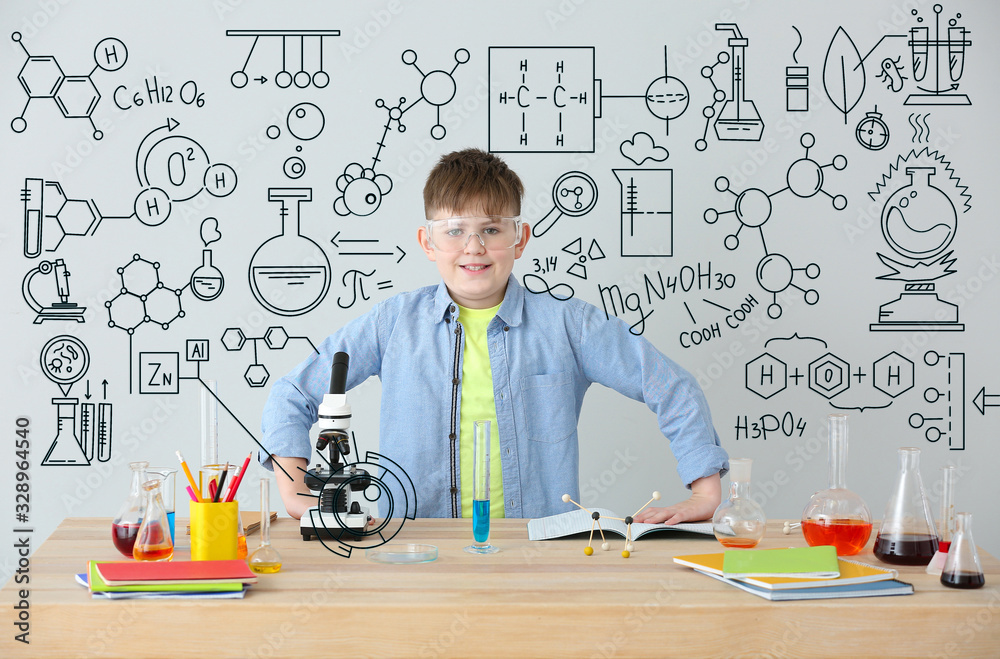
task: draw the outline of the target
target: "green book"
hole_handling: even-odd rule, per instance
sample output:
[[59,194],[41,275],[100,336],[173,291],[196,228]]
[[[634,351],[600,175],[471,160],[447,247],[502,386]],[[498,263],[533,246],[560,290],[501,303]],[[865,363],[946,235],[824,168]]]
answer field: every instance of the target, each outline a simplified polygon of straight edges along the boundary
[[225,583],[192,583],[149,585],[108,586],[101,577],[97,568],[98,561],[90,560],[88,566],[88,586],[92,592],[220,592],[239,591],[243,590],[243,584],[239,582]]
[[755,550],[730,550],[724,552],[722,574],[727,578],[764,577],[790,577],[824,579],[834,579],[840,576],[839,566],[835,547],[828,545],[821,546]]

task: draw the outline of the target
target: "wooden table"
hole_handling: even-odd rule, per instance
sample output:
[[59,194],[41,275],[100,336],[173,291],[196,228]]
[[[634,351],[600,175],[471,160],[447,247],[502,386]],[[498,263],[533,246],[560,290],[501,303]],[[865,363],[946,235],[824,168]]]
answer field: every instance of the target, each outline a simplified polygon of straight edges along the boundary
[[[134,656],[262,657],[283,656],[401,657],[490,656],[515,657],[733,656],[744,657],[1000,656],[1000,561],[980,551],[987,582],[983,589],[966,591],[944,588],[921,567],[901,567],[901,578],[916,586],[913,596],[786,602],[769,602],[671,563],[673,555],[721,551],[714,538],[648,537],[638,541],[630,559],[621,558],[622,541],[614,537],[611,551],[584,556],[585,539],[528,542],[524,520],[494,520],[491,540],[504,550],[493,556],[474,556],[461,551],[471,538],[470,521],[431,519],[410,520],[394,540],[438,545],[440,558],[424,565],[373,564],[358,550],[348,559],[333,555],[317,541],[301,542],[295,521],[283,517],[272,525],[272,541],[286,562],[280,574],[262,575],[243,600],[94,600],[71,576],[84,570],[86,559],[121,560],[110,541],[110,519],[69,518],[32,554],[30,568],[30,647],[14,641],[18,587],[11,580],[0,593],[0,657]],[[779,521],[770,523],[762,548],[804,544],[801,535],[782,536]],[[858,558],[877,564],[870,545]],[[182,536],[177,558],[187,558]]]

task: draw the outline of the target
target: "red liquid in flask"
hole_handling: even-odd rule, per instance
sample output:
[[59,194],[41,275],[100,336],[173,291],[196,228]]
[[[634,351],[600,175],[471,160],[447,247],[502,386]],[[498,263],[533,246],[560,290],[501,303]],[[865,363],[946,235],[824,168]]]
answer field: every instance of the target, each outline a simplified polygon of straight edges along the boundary
[[887,563],[901,565],[928,565],[938,546],[938,538],[932,535],[918,534],[879,535],[876,540],[873,550],[876,557]]
[[116,524],[112,523],[112,539],[115,546],[121,553],[127,557],[132,558],[134,545],[138,534],[140,524]]
[[723,538],[718,538],[720,543],[726,548],[741,549],[746,549],[755,547],[760,541],[751,538],[729,537],[721,537]]
[[801,526],[804,537],[810,546],[833,545],[836,549],[837,556],[848,556],[857,554],[863,549],[869,539],[873,524],[862,520],[846,519],[838,520],[811,520],[803,521]]
[[973,589],[982,587],[985,583],[985,579],[982,573],[954,572],[952,573],[943,573],[941,577],[941,583],[946,586],[963,589]]

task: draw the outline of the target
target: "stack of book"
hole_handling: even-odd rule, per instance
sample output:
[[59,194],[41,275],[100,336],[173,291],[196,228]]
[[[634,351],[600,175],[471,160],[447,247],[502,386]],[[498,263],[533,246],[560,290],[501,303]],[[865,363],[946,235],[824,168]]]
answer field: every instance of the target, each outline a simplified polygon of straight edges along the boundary
[[120,599],[143,598],[242,598],[250,585],[257,582],[257,578],[244,561],[238,560],[149,562],[133,561],[107,562],[89,561],[87,574],[76,574],[77,581],[88,588],[94,598]]
[[677,556],[674,562],[694,569],[698,572],[763,598],[776,601],[902,595],[908,595],[914,592],[911,584],[899,581],[897,571],[837,557],[833,546],[801,548],[727,551],[717,553]]

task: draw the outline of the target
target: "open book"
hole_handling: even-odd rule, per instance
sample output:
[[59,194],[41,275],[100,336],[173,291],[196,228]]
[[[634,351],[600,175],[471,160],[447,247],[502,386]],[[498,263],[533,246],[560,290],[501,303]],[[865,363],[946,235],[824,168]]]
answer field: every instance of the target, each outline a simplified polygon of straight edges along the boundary
[[[528,525],[529,540],[545,540],[590,532],[593,522],[590,511],[580,509],[542,518],[529,520]],[[647,533],[662,531],[673,532],[678,531],[696,533],[714,537],[712,522],[684,522],[673,525],[640,523],[632,523],[632,536],[635,541]],[[624,516],[602,508],[594,508],[590,510],[601,514],[600,526],[606,533],[610,532],[622,537],[626,537],[626,523],[612,518],[624,518]],[[595,537],[600,538],[597,526],[593,525]]]

